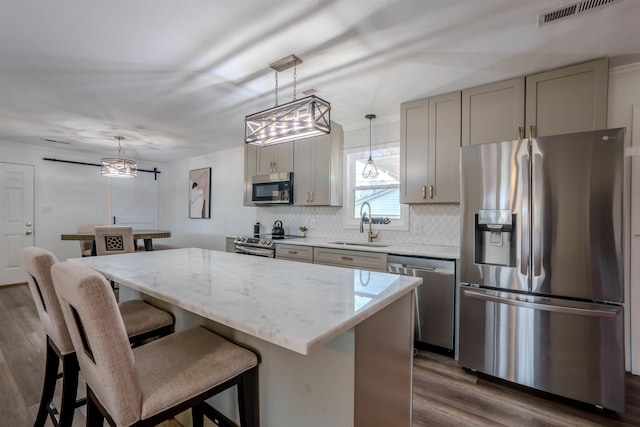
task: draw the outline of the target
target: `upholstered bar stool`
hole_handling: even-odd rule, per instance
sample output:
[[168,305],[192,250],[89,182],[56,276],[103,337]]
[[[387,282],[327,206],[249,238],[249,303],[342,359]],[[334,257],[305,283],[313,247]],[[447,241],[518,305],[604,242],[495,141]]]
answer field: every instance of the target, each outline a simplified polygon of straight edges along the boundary
[[[21,250],[21,264],[27,275],[29,287],[41,322],[46,335],[46,357],[43,390],[35,423],[36,427],[44,426],[48,413],[55,426],[71,426],[75,407],[79,368],[76,356],[68,330],[64,320],[59,300],[55,292],[50,270],[59,261],[52,253],[40,248],[31,247]],[[173,332],[173,317],[168,313],[140,300],[133,300],[119,305],[119,309],[125,325],[126,332],[132,345],[138,345],[148,338],[164,336]],[[62,399],[59,412],[52,400],[57,380],[60,361],[62,362]]]
[[202,327],[196,327],[178,332],[134,349],[128,345],[125,327],[114,297],[105,278],[88,267],[81,264],[67,261],[56,264],[51,270],[54,283],[87,386],[87,426],[102,426],[105,417],[111,426],[153,426],[192,407],[193,426],[203,426],[202,407],[206,399],[232,386],[237,385],[241,426],[258,426],[257,356],[251,351],[232,343]]

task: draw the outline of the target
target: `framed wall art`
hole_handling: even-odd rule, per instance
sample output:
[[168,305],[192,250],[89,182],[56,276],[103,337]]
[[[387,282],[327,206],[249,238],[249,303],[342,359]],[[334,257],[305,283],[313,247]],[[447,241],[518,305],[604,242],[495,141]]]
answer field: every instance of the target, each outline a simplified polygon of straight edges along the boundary
[[210,219],[211,184],[211,168],[202,168],[189,171],[189,218],[200,219]]

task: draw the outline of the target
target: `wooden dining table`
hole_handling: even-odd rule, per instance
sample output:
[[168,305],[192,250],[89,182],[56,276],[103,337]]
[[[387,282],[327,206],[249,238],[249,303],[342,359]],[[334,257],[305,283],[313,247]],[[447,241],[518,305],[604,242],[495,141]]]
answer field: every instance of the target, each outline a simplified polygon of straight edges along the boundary
[[[139,229],[133,229],[133,236],[134,240],[142,239],[144,242],[145,251],[153,251],[153,244],[152,239],[161,238],[167,238],[171,237],[171,232],[167,230]],[[71,240],[75,241],[84,240],[90,240],[94,241],[92,248],[92,255],[96,256],[95,239],[95,234],[91,232],[74,232],[72,233],[65,233],[61,234],[61,240]]]

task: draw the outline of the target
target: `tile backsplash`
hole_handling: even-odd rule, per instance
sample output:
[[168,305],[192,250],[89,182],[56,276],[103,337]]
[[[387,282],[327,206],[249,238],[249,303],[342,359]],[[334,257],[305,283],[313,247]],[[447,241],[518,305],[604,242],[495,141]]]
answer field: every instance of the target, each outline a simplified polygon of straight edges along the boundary
[[[439,204],[437,205],[411,205],[409,211],[409,224],[411,228],[407,231],[385,230],[379,226],[373,225],[374,230],[382,230],[377,241],[393,243],[422,244],[453,246],[459,246],[460,234],[460,215],[459,204]],[[286,234],[299,235],[298,227],[303,225],[309,228],[307,235],[311,237],[332,238],[350,240],[360,240],[366,238],[356,230],[343,228],[343,213],[341,207],[309,207],[287,206],[257,207],[257,221],[261,223],[261,233],[270,233],[273,224],[277,219],[283,222]]]

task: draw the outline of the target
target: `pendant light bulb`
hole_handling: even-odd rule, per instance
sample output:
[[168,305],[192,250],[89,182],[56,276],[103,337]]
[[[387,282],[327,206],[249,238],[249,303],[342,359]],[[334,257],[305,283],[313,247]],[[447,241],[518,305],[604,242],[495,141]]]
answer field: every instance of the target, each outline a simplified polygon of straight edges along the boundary
[[371,128],[372,124],[371,123],[372,119],[376,119],[376,115],[372,114],[367,114],[364,118],[369,119],[370,123],[370,152],[368,160],[363,170],[362,174],[363,178],[368,179],[375,179],[378,175],[378,171],[376,166],[372,158],[372,147]]

